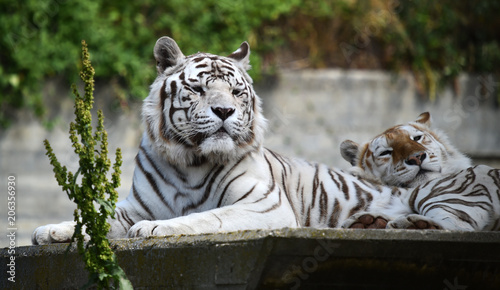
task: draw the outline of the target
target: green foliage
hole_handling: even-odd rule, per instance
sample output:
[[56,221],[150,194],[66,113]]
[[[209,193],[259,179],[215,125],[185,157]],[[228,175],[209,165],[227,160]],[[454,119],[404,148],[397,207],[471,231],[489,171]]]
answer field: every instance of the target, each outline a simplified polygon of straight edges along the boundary
[[499,74],[500,48],[498,33],[500,26],[500,3],[496,0],[463,1],[445,0],[441,1],[329,0],[312,1],[308,0],[275,1],[263,0],[170,0],[166,1],[152,0],[143,1],[89,0],[85,1],[67,0],[27,1],[3,0],[0,12],[0,127],[5,125],[19,107],[29,107],[39,116],[43,116],[45,108],[40,91],[43,78],[56,75],[75,76],[78,65],[71,56],[79,54],[79,40],[86,39],[92,46],[94,63],[100,68],[95,77],[113,83],[122,102],[146,97],[149,85],[155,77],[155,71],[152,51],[155,40],[164,35],[173,37],[186,54],[204,51],[220,54],[228,54],[235,50],[243,40],[248,40],[252,48],[252,76],[257,80],[277,67],[312,68],[333,67],[375,69],[409,70],[413,72],[424,93],[433,96],[439,85],[454,79],[460,72],[489,73]]
[[[96,77],[118,84],[117,95],[123,95],[123,104],[128,100],[141,99],[147,96],[147,89],[156,75],[155,64],[152,56],[154,41],[161,36],[168,35],[175,39],[187,55],[201,50],[215,53],[230,54],[244,41],[256,35],[251,36],[253,29],[266,19],[272,19],[289,10],[290,5],[272,1],[260,0],[252,2],[241,0],[178,0],[164,1],[154,0],[133,2],[92,0],[83,1],[67,0],[29,1],[3,0],[0,15],[0,105],[0,128],[5,126],[14,116],[15,110],[22,107],[30,107],[41,118],[46,111],[40,93],[42,81],[45,77],[57,75],[68,76],[76,75],[78,65],[71,56],[78,54],[80,39],[86,39],[91,45],[94,63],[99,67]],[[258,54],[253,54],[252,61],[257,73],[260,63]],[[74,78],[67,81],[74,82]]]
[[[414,73],[431,99],[435,97],[437,88],[453,80],[462,72],[495,74],[497,79],[500,75],[500,39],[497,32],[500,27],[500,21],[497,16],[500,12],[500,2],[487,0],[479,1],[439,1],[426,0],[422,1],[404,1],[398,15],[401,25],[404,29],[404,33],[389,30],[394,53],[389,63],[394,68],[409,67]],[[401,42],[405,45],[395,45]]]
[[[77,207],[74,214],[76,224],[72,242],[76,241],[79,254],[82,256],[89,274],[89,286],[97,284],[98,288],[109,288],[113,280],[122,289],[132,289],[131,285],[122,269],[118,265],[114,254],[106,237],[110,227],[106,220],[109,217],[114,217],[115,204],[118,196],[116,189],[120,183],[120,168],[122,161],[120,147],[116,152],[116,157],[110,182],[106,175],[110,168],[111,163],[107,156],[108,152],[107,133],[103,124],[103,112],[98,110],[98,122],[95,133],[92,132],[92,121],[91,110],[93,106],[94,76],[94,70],[90,62],[90,58],[86,43],[82,40],[82,61],[83,65],[80,76],[85,85],[85,93],[83,97],[78,93],[75,85],[73,85],[73,92],[75,96],[75,122],[70,123],[70,139],[75,152],[79,157],[79,168],[75,174],[67,170],[66,166],[61,166],[47,140],[43,141],[58,183],[72,200],[76,203]],[[90,240],[84,244],[84,231],[90,236]],[[100,206],[98,210],[94,207],[94,202]],[[78,181],[81,175],[81,183],[79,186]]]
[[[425,0],[421,1],[349,0],[340,1],[324,0],[322,1],[303,1],[288,13],[279,17],[277,21],[266,23],[260,31],[261,42],[270,43],[276,38],[283,39],[279,49],[272,48],[275,59],[280,59],[282,52],[288,52],[301,62],[281,58],[281,63],[289,62],[295,68],[311,67],[315,68],[332,67],[372,69],[387,69],[395,71],[412,71],[422,95],[434,99],[439,88],[453,81],[460,73],[493,74],[497,80],[500,75],[500,38],[498,32],[500,28],[500,2],[495,0],[465,1],[446,0],[442,1]],[[278,27],[269,38],[267,32],[269,27]]]

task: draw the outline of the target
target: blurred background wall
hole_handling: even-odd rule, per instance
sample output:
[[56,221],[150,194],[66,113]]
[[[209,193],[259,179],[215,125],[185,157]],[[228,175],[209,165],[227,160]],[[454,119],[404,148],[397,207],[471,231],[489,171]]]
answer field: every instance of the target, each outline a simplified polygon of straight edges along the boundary
[[[152,51],[156,39],[164,35],[172,36],[186,55],[200,51],[228,55],[247,39],[251,46],[252,75],[258,93],[263,100],[265,114],[270,122],[266,146],[284,154],[298,156],[342,168],[348,165],[339,155],[339,143],[345,139],[364,142],[391,126],[413,120],[423,111],[431,112],[436,126],[447,132],[453,143],[480,163],[499,167],[500,143],[499,77],[500,73],[500,2],[491,0],[473,1],[359,1],[351,0],[327,1],[239,1],[235,0],[145,1],[134,3],[95,0],[87,1],[55,0],[24,2],[7,0],[0,3],[0,158],[1,186],[6,189],[9,173],[17,176],[17,207],[18,245],[28,244],[30,232],[38,225],[72,219],[73,205],[57,186],[41,141],[48,138],[62,163],[75,171],[77,161],[68,138],[68,123],[74,119],[70,83],[78,83],[81,39],[87,40],[96,74],[96,107],[104,110],[111,153],[117,146],[125,150],[120,198],[124,198],[130,189],[133,162],[142,130],[139,114],[142,99],[147,96],[149,86],[156,74]],[[0,246],[7,246],[7,193],[0,196]]]

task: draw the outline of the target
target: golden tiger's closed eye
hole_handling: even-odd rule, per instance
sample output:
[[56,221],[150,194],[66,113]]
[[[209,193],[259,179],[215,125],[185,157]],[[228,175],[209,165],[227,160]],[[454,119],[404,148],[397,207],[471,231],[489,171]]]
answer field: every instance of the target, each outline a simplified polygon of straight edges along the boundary
[[386,150],[382,152],[379,154],[379,157],[392,155],[392,150]]
[[417,135],[419,136],[414,136],[413,139],[415,141],[419,141],[422,137],[422,135]]

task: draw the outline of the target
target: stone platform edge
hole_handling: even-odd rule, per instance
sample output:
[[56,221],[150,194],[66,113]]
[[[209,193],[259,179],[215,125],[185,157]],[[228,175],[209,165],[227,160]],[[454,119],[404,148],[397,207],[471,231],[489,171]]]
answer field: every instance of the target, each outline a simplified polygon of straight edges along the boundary
[[[209,289],[319,289],[323,287],[335,287],[341,289],[365,288],[376,289],[404,288],[413,289],[424,287],[447,289],[447,285],[464,285],[472,289],[479,287],[485,289],[500,287],[500,232],[417,231],[413,230],[353,230],[335,229],[287,228],[278,230],[252,230],[224,233],[112,240],[111,244],[121,265],[136,288],[167,288],[171,289],[186,288]],[[87,275],[73,246],[67,253],[68,243],[39,246],[26,246],[15,248],[16,282],[12,283],[5,278],[0,281],[0,289],[36,288],[41,289],[66,288],[79,288],[87,282]],[[11,256],[7,248],[3,248],[0,256],[4,268]]]

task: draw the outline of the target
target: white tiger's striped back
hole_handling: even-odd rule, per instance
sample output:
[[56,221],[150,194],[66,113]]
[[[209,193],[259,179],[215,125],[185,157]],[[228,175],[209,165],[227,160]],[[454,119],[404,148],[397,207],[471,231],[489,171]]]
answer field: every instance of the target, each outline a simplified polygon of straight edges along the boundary
[[[498,170],[483,166],[475,167],[448,177],[430,182],[415,189],[401,189],[370,183],[341,171],[329,168],[321,164],[311,163],[298,159],[285,157],[266,149],[261,152],[253,152],[234,162],[226,165],[213,165],[209,163],[197,166],[195,172],[189,169],[169,166],[165,168],[165,163],[155,164],[139,165],[140,160],[157,160],[147,156],[147,150],[141,149],[137,159],[136,176],[143,176],[141,191],[136,189],[138,194],[150,202],[133,201],[142,207],[141,216],[133,224],[143,220],[169,219],[194,213],[210,212],[211,209],[229,207],[234,204],[243,205],[255,205],[248,213],[266,214],[271,217],[266,223],[259,224],[256,228],[279,228],[284,226],[295,227],[338,228],[351,216],[360,212],[383,212],[391,216],[401,216],[416,213],[444,221],[442,225],[446,228],[468,230],[498,230],[498,217],[499,207],[498,192],[492,192],[487,189],[499,185],[500,175]],[[242,227],[214,214],[212,217],[218,221],[216,231],[237,229]],[[154,190],[155,185],[164,184],[165,193]],[[204,225],[202,232],[210,232],[210,227]],[[160,172],[168,172],[170,177],[166,179]],[[134,193],[128,198],[136,198]]]
[[312,163],[299,159],[285,157],[266,149],[266,156],[273,168],[273,177],[287,194],[301,226],[310,227],[339,227],[350,216],[360,211],[379,210],[394,211],[394,214],[403,214],[409,212],[409,208],[402,206],[398,197],[402,194],[398,188],[386,187],[364,181],[340,170],[330,168],[323,164]]
[[[129,203],[133,203],[138,214],[127,219],[134,224],[142,220],[163,220],[222,207],[238,203],[243,204],[260,203],[269,198],[268,209],[263,208],[262,212],[271,212],[287,203],[293,210],[289,217],[280,216],[280,222],[289,219],[289,226],[337,227],[350,215],[358,211],[369,209],[375,199],[384,204],[389,204],[393,193],[398,189],[369,184],[343,172],[334,170],[320,164],[313,164],[297,159],[290,159],[268,150],[253,152],[234,162],[223,165],[212,164],[208,162],[192,167],[175,166],[166,162],[151,149],[148,138],[144,138],[137,157],[133,188],[127,200],[117,205],[121,207]],[[264,184],[266,190],[259,189]],[[271,195],[276,192],[277,198]]]

